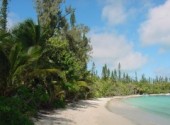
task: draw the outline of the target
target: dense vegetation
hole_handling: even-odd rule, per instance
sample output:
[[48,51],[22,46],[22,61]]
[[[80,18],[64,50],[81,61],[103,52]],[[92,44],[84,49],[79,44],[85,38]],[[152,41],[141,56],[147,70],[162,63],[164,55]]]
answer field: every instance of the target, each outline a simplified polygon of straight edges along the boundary
[[121,64],[118,65],[117,69],[116,69],[113,71],[112,71],[108,68],[106,64],[104,65],[102,69],[102,74],[100,78],[96,73],[95,68],[95,64],[93,63],[91,71],[91,77],[93,82],[94,82],[93,86],[94,92],[93,90],[94,97],[112,96],[121,95],[125,95],[144,94],[153,94],[170,93],[170,78],[166,77],[161,77],[156,76],[156,78],[146,78],[144,74],[140,77],[142,78],[138,78],[137,73],[133,77],[121,71]]
[[118,69],[112,72],[108,69],[106,64],[103,68],[102,77],[99,77],[96,73],[95,64],[93,64],[91,72],[87,70],[87,66],[92,48],[89,40],[86,35],[89,29],[83,25],[77,24],[73,8],[67,7],[64,12],[61,6],[65,0],[34,0],[37,13],[38,24],[31,19],[28,19],[18,24],[9,30],[7,27],[7,18],[8,0],[1,0],[0,25],[0,125],[34,125],[30,118],[36,115],[40,109],[51,109],[60,107],[64,107],[66,103],[83,99],[98,97],[120,95],[155,93],[165,93],[170,92],[169,78],[160,78],[153,81],[149,81],[143,76],[141,80],[133,79],[127,74],[121,73],[121,65],[119,64]]
[[10,29],[7,29],[7,16],[8,0],[2,0],[1,6],[0,23],[0,94],[0,124],[2,125],[6,124],[11,125],[22,125],[33,124],[29,118],[37,113],[38,110],[43,109],[50,109],[65,106],[66,101],[71,101],[86,97],[89,90],[88,84],[91,84],[90,79],[88,79],[89,73],[86,67],[89,59],[89,55],[91,48],[89,40],[86,36],[88,29],[86,26],[77,24],[75,19],[74,10],[70,7],[66,8],[63,12],[61,6],[65,0],[35,0],[35,4],[38,17],[38,24],[31,19],[28,19],[18,24]]

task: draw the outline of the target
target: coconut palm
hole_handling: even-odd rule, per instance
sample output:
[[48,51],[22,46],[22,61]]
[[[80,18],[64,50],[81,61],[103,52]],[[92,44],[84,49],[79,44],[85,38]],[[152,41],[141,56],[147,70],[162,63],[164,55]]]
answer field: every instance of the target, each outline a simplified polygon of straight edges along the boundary
[[15,41],[21,42],[24,48],[28,48],[32,46],[38,45],[43,46],[45,44],[46,38],[46,32],[42,32],[41,29],[40,25],[34,23],[34,21],[30,19],[28,19],[23,22],[19,24],[15,27],[13,28],[12,33],[15,39]]
[[0,89],[3,90],[1,94],[5,94],[7,91],[11,91],[7,89],[9,89],[17,87],[17,83],[18,85],[20,83],[17,78],[17,77],[21,75],[23,69],[30,64],[35,61],[40,57],[41,47],[39,46],[34,46],[29,48],[28,51],[23,51],[22,45],[19,43],[15,43],[7,54],[5,51],[6,51],[4,46],[7,46],[4,44],[9,44],[4,42],[0,44],[0,59],[1,57],[0,66],[0,78],[2,82],[0,86]]
[[[46,44],[47,39],[46,34],[46,32],[42,32],[40,26],[35,24],[31,19],[29,19],[25,21],[16,26],[12,31],[12,34],[15,40],[15,41],[19,41],[20,45],[23,47],[23,51],[28,52],[31,50],[39,50],[43,47],[43,51],[41,51],[39,56],[40,58],[37,63],[32,64],[28,66],[28,59],[25,63],[21,68],[24,67],[24,70],[20,70],[20,67],[19,69],[15,70],[15,66],[13,71],[12,72],[16,71],[17,72],[15,74],[19,74],[18,72],[24,72],[22,76],[22,82],[27,85],[30,86],[35,87],[39,84],[43,85],[46,89],[48,93],[50,96],[54,95],[54,88],[57,86],[62,86],[61,82],[62,83],[66,82],[66,80],[65,73],[59,68],[55,66],[50,63],[45,63],[50,61],[48,53],[49,54],[51,55],[53,51],[52,51],[49,53],[46,51],[49,50],[47,45]],[[31,58],[29,59],[32,59],[35,55],[33,56],[31,52]],[[22,59],[23,56],[18,58],[17,61],[21,59]],[[14,78],[15,80],[17,75],[15,75],[15,76]],[[36,49],[38,48],[36,47],[39,47],[39,49]],[[13,81],[10,82],[13,83]],[[59,92],[61,90],[60,88]],[[34,49],[32,48],[36,48]],[[45,55],[45,59],[44,57]]]

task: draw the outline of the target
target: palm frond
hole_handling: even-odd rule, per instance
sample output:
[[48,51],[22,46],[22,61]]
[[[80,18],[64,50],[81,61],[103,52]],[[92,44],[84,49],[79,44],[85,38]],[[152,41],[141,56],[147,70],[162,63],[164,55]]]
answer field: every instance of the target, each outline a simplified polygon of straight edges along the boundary
[[41,50],[42,50],[41,46],[33,46],[29,48],[27,52],[27,54],[29,57],[28,61],[33,61],[31,62],[38,60],[40,58],[41,54]]
[[66,77],[65,72],[64,72],[59,69],[54,68],[50,69],[36,69],[29,73],[29,76],[32,77],[36,76],[45,77],[52,75],[57,76],[61,79],[64,81],[62,82],[66,82],[67,81]]
[[45,40],[44,34],[41,32],[41,28],[38,24],[37,26],[32,19],[29,19],[25,20],[25,21],[21,23],[12,30],[13,35],[15,36],[16,40],[17,41],[21,42],[24,47],[27,48],[32,46],[39,45],[41,46]]
[[77,85],[80,87],[83,87],[88,88],[88,86],[87,82],[83,81],[77,81]]

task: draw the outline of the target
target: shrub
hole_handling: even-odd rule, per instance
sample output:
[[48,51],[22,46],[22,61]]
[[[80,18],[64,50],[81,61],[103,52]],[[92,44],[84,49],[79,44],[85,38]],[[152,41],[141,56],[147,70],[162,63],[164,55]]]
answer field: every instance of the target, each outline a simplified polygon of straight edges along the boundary
[[33,125],[33,123],[29,118],[29,116],[23,113],[24,108],[25,106],[24,104],[20,99],[16,98],[13,97],[9,98],[0,97],[0,121],[0,125]]

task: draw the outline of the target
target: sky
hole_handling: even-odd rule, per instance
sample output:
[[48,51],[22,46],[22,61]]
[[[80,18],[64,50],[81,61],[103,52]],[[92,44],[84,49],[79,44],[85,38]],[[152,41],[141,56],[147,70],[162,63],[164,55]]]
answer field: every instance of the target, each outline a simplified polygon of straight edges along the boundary
[[[117,69],[119,62],[121,65],[121,69],[125,72],[127,72],[133,75],[136,71],[139,75],[144,74],[149,77],[162,76],[166,76],[170,77],[170,11],[170,0],[67,0],[62,6],[71,6],[77,10],[75,11],[76,17],[76,24],[84,24],[90,28],[90,32],[88,34],[93,49],[88,67],[91,68],[92,62],[95,62],[96,68],[100,75],[103,64],[107,64],[111,70]],[[33,3],[33,0],[12,0],[9,2],[8,27],[12,27],[17,23],[22,21],[28,18],[33,18],[36,22],[36,14]]]

